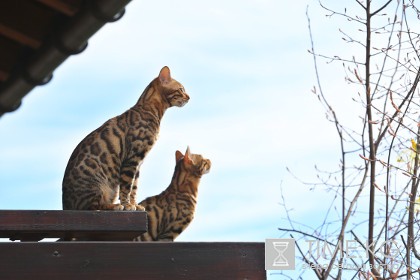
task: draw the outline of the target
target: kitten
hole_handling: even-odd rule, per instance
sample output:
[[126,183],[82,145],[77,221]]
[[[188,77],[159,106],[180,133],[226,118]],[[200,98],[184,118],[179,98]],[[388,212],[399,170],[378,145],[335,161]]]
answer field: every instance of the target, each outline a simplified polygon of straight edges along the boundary
[[[135,105],[124,113],[109,120],[92,132],[81,141],[72,153],[65,171],[62,187],[62,201],[64,210],[144,210],[142,206],[136,204],[136,194],[139,175],[139,167],[157,139],[161,120],[166,110],[173,106],[182,107],[188,102],[189,97],[180,83],[171,78],[170,69],[166,66],[161,69],[158,77],[153,80],[146,88]],[[120,204],[115,203],[119,193]]]
[[148,216],[148,231],[135,239],[135,241],[173,241],[189,224],[193,220],[197,197],[198,187],[202,175],[209,172],[211,165],[210,160],[204,158],[200,155],[190,153],[188,147],[184,157],[181,152],[176,151],[176,165],[173,177],[169,186],[165,191],[158,195],[146,198],[139,204],[146,209]]

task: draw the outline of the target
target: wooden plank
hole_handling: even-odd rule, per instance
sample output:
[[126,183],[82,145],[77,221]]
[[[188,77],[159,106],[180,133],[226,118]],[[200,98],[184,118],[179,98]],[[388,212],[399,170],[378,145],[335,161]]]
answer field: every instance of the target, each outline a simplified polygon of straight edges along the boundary
[[0,71],[6,72],[9,76],[10,71],[11,73],[14,66],[15,68],[17,63],[18,65],[19,63],[19,56],[22,52],[23,47],[19,44],[5,37],[1,36],[0,37]]
[[142,211],[72,211],[68,210],[64,211],[60,210],[0,210],[0,238],[9,238],[12,240],[37,241],[46,238],[75,238],[93,240],[115,240],[130,241],[134,238],[147,230],[147,213]]
[[54,28],[53,24],[54,16],[54,11],[51,10],[33,1],[16,0],[14,1],[0,1],[0,34],[10,39],[35,49],[40,47],[45,36]]
[[9,73],[1,69],[0,70],[0,82],[2,82],[6,81],[9,77]]
[[68,16],[73,16],[79,11],[81,3],[81,0],[53,0],[37,0],[41,3],[59,12]]
[[34,38],[33,37],[26,34],[8,26],[4,24],[0,23],[0,35],[4,36],[10,39],[32,48],[35,49],[39,48],[41,44],[41,41]]
[[0,271],[1,279],[106,279],[245,279],[266,279],[266,274],[264,267],[264,243],[193,243],[173,242],[169,243],[151,242],[67,242],[45,243],[12,243],[0,243]]

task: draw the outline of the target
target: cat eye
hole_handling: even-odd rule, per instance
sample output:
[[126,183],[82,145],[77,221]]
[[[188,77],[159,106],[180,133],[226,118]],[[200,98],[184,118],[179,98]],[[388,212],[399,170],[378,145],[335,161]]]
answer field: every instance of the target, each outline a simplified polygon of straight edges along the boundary
[[184,88],[180,88],[178,89],[173,91],[168,95],[171,95],[178,92],[182,94],[183,93],[185,93],[185,89]]

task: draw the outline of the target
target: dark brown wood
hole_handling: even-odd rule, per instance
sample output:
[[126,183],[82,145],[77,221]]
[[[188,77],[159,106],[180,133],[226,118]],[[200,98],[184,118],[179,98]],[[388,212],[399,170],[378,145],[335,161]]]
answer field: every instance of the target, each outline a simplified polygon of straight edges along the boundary
[[15,1],[0,1],[0,35],[2,35],[32,48],[39,48],[46,35],[52,30],[53,26],[51,25],[54,19],[54,11],[47,8],[34,1],[17,0]]
[[41,43],[41,41],[36,39],[35,38],[8,26],[4,24],[0,23],[0,35],[4,36],[24,45],[28,46],[35,49],[40,47]]
[[9,72],[3,71],[5,70],[0,69],[0,81],[6,81],[4,80],[8,79],[9,75]]
[[45,210],[0,210],[0,238],[10,238],[11,240],[34,241],[38,241],[44,238],[74,238],[90,240],[106,240],[129,241],[147,230],[147,216],[146,212],[138,211],[79,211]]
[[21,47],[15,42],[7,38],[0,36],[0,81],[5,80],[9,77],[11,72],[13,71],[14,63],[18,61],[19,55],[21,51]]
[[68,16],[73,16],[77,13],[79,9],[81,4],[81,0],[37,0],[41,3],[59,12]]
[[266,279],[266,273],[264,269],[264,243],[191,243],[175,242],[171,243],[111,242],[104,243],[96,242],[14,243],[0,243],[0,271],[1,279],[95,279],[234,279]]
[[[4,54],[0,59],[0,113],[0,117],[4,114],[15,110],[19,107],[22,98],[32,90],[35,86],[47,83],[51,79],[51,75],[69,56],[82,52],[87,45],[88,39],[110,20],[118,20],[118,17],[112,19],[113,15],[123,16],[123,10],[130,0],[108,0],[104,1],[88,0],[20,0],[4,1],[0,0],[0,38],[5,38],[14,43],[15,47],[12,54],[5,50],[0,41],[0,52]],[[12,58],[6,62],[1,59],[5,56]],[[13,53],[19,54],[15,57]]]

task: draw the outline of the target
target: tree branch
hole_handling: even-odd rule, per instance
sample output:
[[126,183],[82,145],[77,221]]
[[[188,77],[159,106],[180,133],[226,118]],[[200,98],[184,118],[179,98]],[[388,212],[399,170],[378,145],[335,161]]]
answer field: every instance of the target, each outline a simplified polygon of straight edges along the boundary
[[376,11],[371,14],[372,18],[374,16],[387,7],[392,1],[393,0],[390,0],[386,3],[380,8]]

